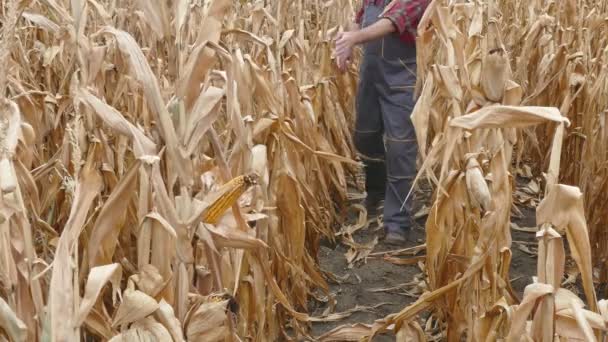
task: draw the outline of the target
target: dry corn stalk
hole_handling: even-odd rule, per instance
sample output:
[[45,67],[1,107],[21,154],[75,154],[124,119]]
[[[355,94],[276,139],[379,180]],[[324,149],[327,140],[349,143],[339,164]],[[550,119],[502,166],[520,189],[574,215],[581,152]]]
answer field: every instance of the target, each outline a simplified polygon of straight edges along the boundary
[[331,60],[331,37],[349,17],[350,1],[342,0],[330,4],[284,1],[153,1],[57,0],[2,2],[0,130],[0,248],[0,339],[68,341],[92,337],[114,341],[143,339],[220,341],[246,337],[261,342],[287,336],[286,323],[290,321],[293,335],[306,336],[310,317],[305,313],[313,289],[329,290],[316,264],[316,250],[321,233],[332,237],[331,226],[336,217],[332,203],[346,199],[347,177],[357,170],[349,134],[356,79],[352,73],[338,74]]
[[[570,0],[561,2],[553,7],[542,1],[531,4],[524,2],[498,2],[503,18],[500,22],[507,38],[505,44],[511,47],[511,57],[518,83],[526,85],[524,98],[527,104],[554,106],[559,108],[563,115],[569,118],[572,124],[564,135],[564,147],[560,165],[562,182],[579,186],[584,193],[595,265],[601,269],[601,282],[606,282],[608,273],[605,263],[607,250],[605,225],[608,221],[605,196],[606,188],[604,163],[607,157],[606,150],[607,145],[605,123],[606,95],[606,69],[607,57],[605,47],[607,25],[603,20],[608,10],[605,1]],[[523,136],[518,145],[522,159],[526,157],[533,159],[538,166],[546,165],[551,142],[547,137],[547,130],[543,127]],[[524,39],[517,38],[521,33],[525,33]],[[516,29],[520,22],[525,26]]]
[[[582,196],[570,196],[571,201],[551,202],[559,193],[574,194],[575,190],[558,185],[562,152],[564,133],[567,127],[575,128],[565,116],[580,97],[585,78],[575,75],[565,79],[566,90],[557,97],[559,80],[551,77],[551,69],[566,77],[564,67],[580,58],[576,53],[569,57],[559,40],[576,41],[576,33],[561,36],[555,29],[556,17],[569,25],[580,24],[591,17],[577,14],[576,7],[588,1],[569,1],[567,6],[553,5],[547,1],[526,2],[522,1],[454,2],[434,0],[429,6],[419,27],[418,67],[420,98],[412,116],[425,160],[419,176],[426,175],[437,187],[427,224],[427,273],[430,290],[411,306],[370,326],[361,335],[371,337],[395,324],[395,332],[414,320],[419,312],[429,309],[443,323],[444,337],[447,341],[513,339],[553,340],[554,336],[593,339],[593,335],[605,329],[606,320],[598,315],[593,283],[590,254],[582,252],[589,242],[582,213]],[[540,249],[547,253],[539,262],[539,282],[530,286],[521,304],[509,284],[509,266],[511,258],[510,215],[515,170],[511,167],[511,160],[531,151],[527,137],[534,137],[533,125],[543,132],[545,145],[535,144],[548,152],[537,168],[547,169],[547,201],[553,203],[549,220],[540,221],[563,227],[577,227],[577,233],[568,233],[575,260],[582,275],[590,311],[585,311],[581,300],[559,288],[563,273],[563,261],[559,249],[560,234],[542,225]],[[584,11],[601,13],[606,10],[606,4],[595,2]],[[536,69],[530,68],[529,60],[539,63]],[[580,75],[583,69],[571,66]],[[525,323],[531,318],[530,330]],[[352,329],[347,327],[334,334]],[[577,214],[572,214],[573,202]]]
[[[572,123],[563,136],[564,146],[559,164],[561,179],[555,181],[579,186],[584,194],[592,244],[594,266],[600,267],[602,283],[607,280],[608,241],[605,228],[608,222],[606,168],[608,133],[606,126],[606,112],[608,93],[606,35],[608,27],[604,19],[608,11],[606,1],[572,0],[556,2],[546,1],[501,0],[478,3],[471,1],[457,3],[437,0],[432,3],[426,17],[427,21],[421,27],[419,42],[428,52],[422,52],[419,61],[419,89],[428,84],[429,74],[451,63],[456,64],[460,82],[447,83],[449,72],[442,71],[442,82],[446,82],[446,90],[457,95],[463,88],[473,93],[476,105],[483,105],[486,101],[507,103],[507,98],[517,89],[519,100],[516,105],[557,107]],[[513,176],[523,174],[523,160],[530,160],[536,174],[546,169],[551,149],[553,129],[545,124],[533,129],[526,129],[508,138],[515,143],[517,166]],[[445,95],[435,92],[435,96],[445,98],[441,106],[426,104],[423,113],[418,113],[418,127],[423,126],[418,134],[423,143],[431,142],[442,132],[448,116],[458,116],[462,111],[452,108],[447,111]],[[511,80],[520,86],[515,89],[509,84]],[[425,123],[422,119],[424,113],[430,113]],[[426,31],[427,24],[432,24],[434,28]]]
[[[607,9],[603,2],[570,1],[565,5],[552,6],[549,2],[499,1],[456,3],[436,0],[431,3],[419,27],[419,87],[421,96],[413,114],[414,123],[425,160],[420,176],[426,175],[438,186],[427,224],[427,274],[431,292],[424,294],[416,303],[368,328],[370,337],[396,323],[395,329],[414,320],[419,312],[429,309],[445,323],[444,336],[449,341],[457,341],[466,336],[470,340],[523,339],[553,341],[555,336],[593,340],[606,326],[605,318],[598,316],[588,236],[583,211],[582,196],[578,189],[558,185],[560,170],[561,156],[571,153],[568,140],[563,142],[565,129],[576,129],[578,118],[567,115],[581,98],[585,78],[576,53],[568,56],[563,43],[597,44],[577,36],[585,31],[562,36],[556,25],[580,25]],[[539,209],[540,249],[538,282],[529,286],[521,304],[510,287],[508,273],[511,256],[510,213],[515,169],[511,167],[511,160],[533,152],[535,144],[538,151],[546,151],[536,169],[549,168],[546,175],[547,197]],[[564,258],[562,233],[567,233],[573,256],[582,275],[589,311],[584,310],[583,301],[560,287],[563,278]],[[543,134],[543,144],[529,140],[534,136],[533,125]],[[432,141],[430,151],[424,148]],[[577,14],[577,6],[585,9]],[[423,51],[437,51],[427,55]]]

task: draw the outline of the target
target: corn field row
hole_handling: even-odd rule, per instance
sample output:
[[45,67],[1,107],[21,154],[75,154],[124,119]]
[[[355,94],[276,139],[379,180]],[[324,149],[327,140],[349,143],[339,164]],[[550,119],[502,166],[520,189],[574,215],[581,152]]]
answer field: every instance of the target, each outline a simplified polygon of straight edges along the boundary
[[[72,341],[88,339],[119,341],[266,341],[309,338],[309,324],[324,320],[306,313],[309,299],[332,303],[330,290],[316,259],[321,237],[330,237],[348,197],[347,188],[358,168],[350,136],[357,72],[338,73],[332,61],[332,37],[353,18],[354,5],[350,0],[315,1],[143,0],[2,0],[0,53],[0,341]],[[379,333],[392,330],[400,341],[423,341],[430,328],[440,328],[446,341],[510,341],[601,340],[608,326],[608,301],[598,300],[597,285],[608,281],[606,131],[608,1],[572,0],[511,0],[461,1],[432,0],[418,30],[418,102],[413,114],[423,162],[419,174],[436,186],[428,219],[425,266],[428,290],[413,305],[372,324],[338,328],[322,337],[321,341],[370,339]],[[542,201],[537,209],[538,274],[520,299],[511,287],[509,272],[512,257],[511,216],[518,172],[524,163],[544,176]],[[579,271],[584,298],[562,287],[567,257],[572,259]]]
[[340,206],[347,198],[347,181],[356,171],[349,131],[356,78],[336,73],[331,60],[331,40],[339,23],[349,20],[353,10],[349,0],[326,3],[303,1],[214,1],[47,0],[2,1],[0,61],[1,112],[0,207],[0,341],[76,341],[80,340],[141,341],[268,341],[306,335],[312,317],[305,313],[312,292],[321,300],[328,297],[328,286],[316,263],[319,236],[329,236]]
[[[606,43],[608,2],[579,0],[555,1],[490,0],[465,2],[436,0],[431,2],[418,29],[418,103],[412,115],[424,161],[418,178],[427,177],[436,187],[426,227],[427,236],[425,269],[429,291],[400,312],[365,327],[340,327],[326,336],[357,335],[371,337],[387,330],[395,331],[400,341],[426,341],[429,330],[440,329],[443,341],[604,341],[608,320],[608,302],[597,298],[595,286],[606,281],[606,157]],[[509,273],[512,256],[511,215],[518,173],[524,163],[543,175],[544,196],[536,211],[538,248],[537,274],[520,299],[511,286]],[[562,287],[567,256],[574,261],[583,290],[583,298]]]

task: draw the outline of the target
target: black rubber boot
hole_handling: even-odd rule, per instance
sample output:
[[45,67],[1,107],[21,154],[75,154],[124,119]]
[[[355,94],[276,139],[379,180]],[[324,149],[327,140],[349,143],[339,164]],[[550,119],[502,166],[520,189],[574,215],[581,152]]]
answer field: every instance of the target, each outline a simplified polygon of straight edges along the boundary
[[376,217],[378,214],[382,213],[386,187],[386,167],[384,162],[379,162],[374,161],[365,163],[365,184],[367,195],[364,203],[368,213],[368,218]]

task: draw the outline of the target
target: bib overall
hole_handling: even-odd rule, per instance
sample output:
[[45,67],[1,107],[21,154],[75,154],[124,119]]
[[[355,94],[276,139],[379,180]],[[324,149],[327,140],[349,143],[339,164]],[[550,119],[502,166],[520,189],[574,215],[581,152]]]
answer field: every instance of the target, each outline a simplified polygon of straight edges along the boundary
[[[366,190],[370,198],[384,198],[384,220],[385,228],[390,231],[411,229],[411,209],[409,204],[402,212],[402,203],[409,191],[416,174],[416,164],[417,148],[415,132],[410,116],[415,104],[414,91],[416,76],[416,49],[415,44],[408,45],[400,39],[399,33],[395,32],[385,37],[368,43],[364,47],[363,61],[360,67],[360,80],[356,108],[357,113],[354,138],[355,145],[365,164]],[[378,21],[379,17],[390,0],[385,0],[366,5],[361,24],[362,28],[369,26]]]

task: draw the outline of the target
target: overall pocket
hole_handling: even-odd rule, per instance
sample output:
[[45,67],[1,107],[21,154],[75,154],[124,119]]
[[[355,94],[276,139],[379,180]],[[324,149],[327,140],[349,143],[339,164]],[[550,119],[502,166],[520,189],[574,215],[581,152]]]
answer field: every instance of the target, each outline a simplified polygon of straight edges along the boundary
[[381,72],[386,85],[390,90],[395,91],[413,92],[416,84],[416,63],[408,63],[401,59],[387,60],[389,59],[382,58],[381,67]]

